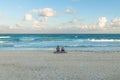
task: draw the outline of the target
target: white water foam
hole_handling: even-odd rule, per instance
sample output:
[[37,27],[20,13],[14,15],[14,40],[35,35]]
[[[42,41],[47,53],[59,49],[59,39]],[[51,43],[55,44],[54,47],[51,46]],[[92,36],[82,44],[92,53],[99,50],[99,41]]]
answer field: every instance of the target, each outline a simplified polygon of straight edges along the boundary
[[88,41],[95,42],[120,42],[120,39],[88,39]]
[[0,38],[10,38],[10,36],[0,36]]

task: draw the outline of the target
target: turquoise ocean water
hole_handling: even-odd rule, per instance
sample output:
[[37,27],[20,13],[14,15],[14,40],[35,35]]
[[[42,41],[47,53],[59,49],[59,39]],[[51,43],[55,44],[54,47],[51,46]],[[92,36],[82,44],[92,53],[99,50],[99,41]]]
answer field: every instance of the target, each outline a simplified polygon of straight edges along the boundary
[[63,46],[68,50],[120,50],[120,34],[0,34],[0,50],[55,50],[56,45]]

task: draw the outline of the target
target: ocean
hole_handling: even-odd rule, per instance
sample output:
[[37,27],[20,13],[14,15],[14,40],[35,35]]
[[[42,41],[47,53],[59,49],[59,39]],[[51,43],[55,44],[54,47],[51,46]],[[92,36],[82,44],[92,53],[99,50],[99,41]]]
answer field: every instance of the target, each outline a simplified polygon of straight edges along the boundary
[[66,50],[93,50],[97,51],[101,50],[105,51],[103,50],[120,50],[120,34],[0,34],[0,50],[55,50],[55,49],[57,45],[62,46],[64,46]]

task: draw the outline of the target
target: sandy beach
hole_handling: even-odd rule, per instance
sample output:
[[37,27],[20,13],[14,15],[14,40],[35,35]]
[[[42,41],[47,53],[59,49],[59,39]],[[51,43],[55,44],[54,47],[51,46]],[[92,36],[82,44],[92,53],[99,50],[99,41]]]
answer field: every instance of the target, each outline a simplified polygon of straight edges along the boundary
[[16,50],[10,50],[6,51],[2,50],[0,52],[0,80],[119,80],[120,78],[120,51],[68,51],[68,53],[64,54],[54,54],[53,51],[42,51],[38,50],[31,51],[33,50],[26,51],[20,50],[22,51]]

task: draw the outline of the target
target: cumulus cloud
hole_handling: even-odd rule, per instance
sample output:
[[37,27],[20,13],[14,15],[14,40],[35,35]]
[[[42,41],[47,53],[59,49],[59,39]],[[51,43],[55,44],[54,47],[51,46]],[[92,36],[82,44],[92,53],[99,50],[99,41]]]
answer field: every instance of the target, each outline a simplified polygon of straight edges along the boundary
[[[54,9],[50,8],[45,8],[41,9],[33,9],[24,16],[24,20],[29,22],[26,22],[30,24],[32,28],[40,28],[47,25],[48,21],[48,18],[51,17],[58,16],[58,15]],[[16,24],[16,26],[24,26],[21,24]]]
[[98,20],[98,26],[103,27],[105,26],[107,21],[106,17],[100,17]]
[[37,20],[35,20],[32,25],[34,27],[40,27],[41,25],[39,21]]
[[10,25],[8,26],[9,30],[17,29],[18,27],[15,25]]
[[0,33],[10,33],[15,31],[12,29],[15,29],[15,26],[11,25],[0,25]]
[[56,14],[56,12],[51,8],[46,8],[39,10],[39,12],[41,16],[45,16],[49,17],[57,15]]
[[77,29],[89,31],[90,30],[102,30],[95,24],[81,24],[76,26]]
[[83,22],[83,19],[75,18],[74,18],[69,22],[73,24],[78,24],[79,22],[79,24]]
[[71,26],[71,28],[76,28],[76,30],[82,30],[89,31],[93,31],[97,30],[100,31],[101,30],[102,31],[106,29],[106,25],[107,21],[106,17],[101,17],[97,19],[99,20],[94,23],[88,24],[83,23],[83,20],[78,18],[75,18],[70,21],[67,22],[62,25],[67,26]]
[[[120,18],[116,18],[112,20],[109,23],[106,17],[102,17],[98,18],[98,20],[93,23],[88,24],[82,21],[84,20],[77,17],[76,17],[71,20],[67,21],[63,20],[63,22],[60,17],[60,21],[57,17],[56,19],[55,18],[53,19],[49,22],[48,18],[57,16],[57,14],[55,10],[51,8],[45,8],[41,9],[34,9],[29,12],[24,16],[24,20],[29,22],[19,23],[18,23],[13,26],[9,27],[11,29],[16,30],[14,29],[19,30],[17,29],[22,30],[29,30],[27,29],[31,30],[27,32],[29,32],[33,30],[36,31],[34,30],[40,31],[44,33],[45,31],[45,33],[50,32],[48,33],[52,32],[65,33],[70,32],[74,33],[74,32],[78,33],[82,32],[86,32],[86,33],[91,31],[92,32],[105,32],[105,30],[108,31],[113,31],[110,29],[113,29],[112,27],[118,26],[116,27],[120,26]],[[71,8],[67,8],[66,10],[66,14],[76,14],[76,11]],[[117,28],[114,28],[114,32],[115,31],[119,31],[118,27],[117,30],[115,29]],[[31,27],[22,27],[26,25],[28,25]],[[54,20],[59,20],[55,22]],[[67,18],[69,15],[66,17]],[[53,24],[54,23],[56,24]]]
[[68,14],[76,14],[77,12],[71,8],[67,8],[65,12]]
[[34,20],[32,24],[32,26],[37,28],[42,27],[46,25],[46,22],[44,21]]
[[24,20],[28,21],[32,21],[32,26],[37,27],[39,27],[44,24],[44,25],[47,24],[47,21],[49,17],[52,17],[57,16],[56,11],[54,9],[50,8],[45,8],[41,9],[34,9],[29,12],[27,12],[29,13],[24,16]]
[[73,32],[80,32],[78,31],[82,32],[85,31],[86,32],[90,32],[95,33],[93,32],[97,33],[98,31],[98,33],[107,32],[105,33],[109,32],[113,33],[111,32],[115,33],[120,32],[120,18],[116,18],[111,20],[112,21],[108,21],[106,17],[100,17],[100,19],[99,17],[97,21],[93,23],[87,24],[84,22],[83,21],[83,20],[78,18],[74,18],[71,20],[62,24],[61,26],[64,26],[64,28],[59,28],[63,30],[64,29],[68,30],[66,29],[73,30]]
[[51,8],[44,8],[42,9],[34,9],[30,12],[32,13],[36,13],[40,15],[41,16],[49,17],[56,16],[56,11]]
[[116,18],[112,20],[110,24],[112,27],[120,27],[120,18]]
[[24,16],[24,20],[29,21],[33,20],[32,19],[32,15],[31,14],[27,14]]
[[17,23],[16,26],[19,27],[23,27],[25,25],[22,23]]

